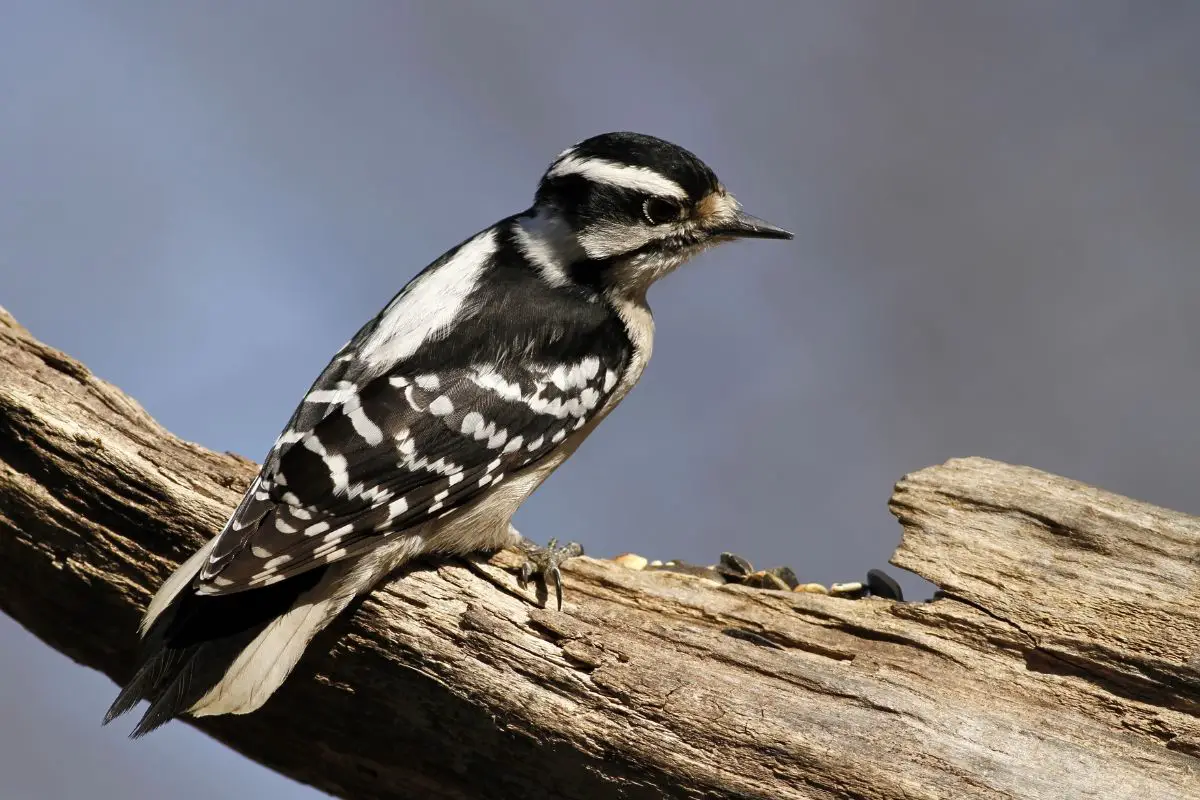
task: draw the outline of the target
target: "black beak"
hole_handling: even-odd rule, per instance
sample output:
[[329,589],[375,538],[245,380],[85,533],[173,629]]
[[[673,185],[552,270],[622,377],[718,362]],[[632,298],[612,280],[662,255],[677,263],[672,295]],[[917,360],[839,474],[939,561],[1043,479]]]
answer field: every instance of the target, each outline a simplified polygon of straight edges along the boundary
[[717,227],[709,229],[710,235],[717,237],[777,239],[793,240],[793,234],[783,229],[773,225],[760,218],[747,214],[739,210],[732,220],[722,221]]

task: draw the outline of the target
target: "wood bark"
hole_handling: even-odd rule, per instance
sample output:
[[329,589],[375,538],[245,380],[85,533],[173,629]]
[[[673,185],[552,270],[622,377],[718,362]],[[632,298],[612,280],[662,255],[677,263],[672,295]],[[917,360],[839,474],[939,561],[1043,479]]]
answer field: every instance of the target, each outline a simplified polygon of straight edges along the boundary
[[[566,610],[539,609],[504,566],[513,557],[418,564],[379,589],[316,642],[284,688],[257,714],[192,722],[250,759],[337,796],[348,798],[821,798],[1200,798],[1200,520],[1031,469],[969,457],[907,475],[896,486],[890,504],[904,531],[892,563],[922,575],[942,588],[936,601],[908,603],[751,589],[581,557],[568,565]],[[165,575],[221,525],[255,471],[253,462],[176,439],[124,394],[63,353],[37,341],[0,308],[0,608],[53,648],[120,681],[132,670],[137,618]]]

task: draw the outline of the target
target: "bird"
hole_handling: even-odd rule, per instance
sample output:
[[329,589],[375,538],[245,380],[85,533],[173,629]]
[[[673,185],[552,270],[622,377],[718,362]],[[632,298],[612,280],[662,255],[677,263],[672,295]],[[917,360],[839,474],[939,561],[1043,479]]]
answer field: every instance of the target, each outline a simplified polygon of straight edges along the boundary
[[136,739],[177,717],[253,713],[286,681],[310,641],[356,598],[369,592],[397,567],[421,555],[456,556],[515,546],[526,555],[519,577],[553,581],[562,611],[562,562],[583,552],[578,544],[538,546],[515,530],[510,519],[527,497],[568,458],[639,380],[652,354],[655,324],[646,298],[649,287],[695,255],[724,242],[747,238],[792,239],[792,233],[748,214],[707,165],[684,147],[643,133],[613,132],[590,137],[559,153],[540,178],[531,207],[469,237],[426,266],[335,354],[305,394],[222,530],[178,567],[157,590],[140,621],[140,663],[105,715],[105,725],[146,699],[148,707],[130,735]]

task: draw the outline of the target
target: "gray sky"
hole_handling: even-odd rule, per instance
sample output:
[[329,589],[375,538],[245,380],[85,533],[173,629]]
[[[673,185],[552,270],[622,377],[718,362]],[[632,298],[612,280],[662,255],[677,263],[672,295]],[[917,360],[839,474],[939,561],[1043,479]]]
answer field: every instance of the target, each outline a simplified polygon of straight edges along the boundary
[[[704,255],[651,292],[659,329],[654,361],[636,392],[520,512],[517,525],[531,538],[573,537],[602,557],[628,550],[706,562],[730,548],[763,565],[789,563],[807,580],[852,580],[886,561],[901,532],[885,509],[892,483],[905,472],[967,454],[1033,465],[1186,511],[1200,512],[1194,481],[1200,469],[1200,316],[1200,4],[1184,0],[725,2],[454,2],[267,0],[181,3],[0,0],[0,301],[34,332],[132,394],[175,433],[206,445],[260,458],[325,360],[414,273],[456,241],[527,205],[543,167],[563,147],[602,130],[632,129],[675,140],[707,160],[750,210],[798,233],[794,243],[743,242]],[[116,689],[108,680],[69,663],[0,616],[0,792],[6,799],[316,797],[176,723],[136,744],[98,722]]]

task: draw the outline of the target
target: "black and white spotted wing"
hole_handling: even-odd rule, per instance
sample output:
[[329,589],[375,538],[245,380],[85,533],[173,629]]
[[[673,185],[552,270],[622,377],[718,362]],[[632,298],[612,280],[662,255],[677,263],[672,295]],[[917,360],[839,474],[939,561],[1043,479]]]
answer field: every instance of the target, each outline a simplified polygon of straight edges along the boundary
[[[421,374],[388,373],[359,388],[351,381],[334,380],[329,388],[312,389],[228,525],[200,578],[197,590],[202,594],[220,594],[271,584],[311,568],[354,555],[379,543],[377,538],[456,510],[488,488],[541,459],[603,407],[624,367],[624,350],[587,355],[569,364],[512,366],[480,365]],[[316,419],[307,431],[294,424]]]

